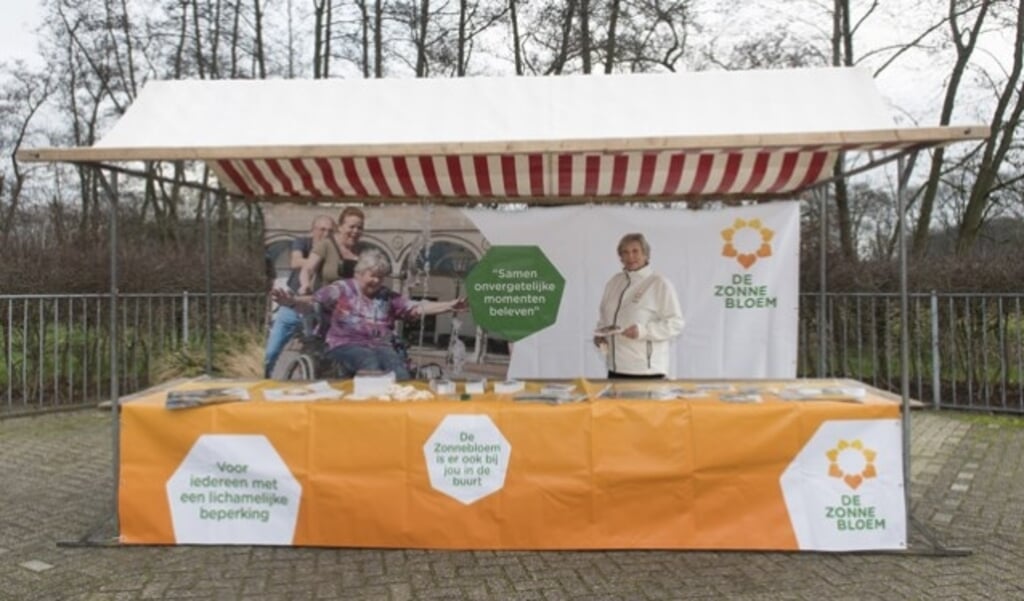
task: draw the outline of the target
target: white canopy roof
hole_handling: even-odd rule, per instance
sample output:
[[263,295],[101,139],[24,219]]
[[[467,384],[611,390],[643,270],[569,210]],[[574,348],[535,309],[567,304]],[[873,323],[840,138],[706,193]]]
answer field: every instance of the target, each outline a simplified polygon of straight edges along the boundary
[[24,150],[19,159],[82,162],[195,159],[209,161],[225,186],[236,193],[269,198],[350,197],[367,200],[412,199],[583,200],[791,194],[830,176],[836,152],[925,146],[987,137],[987,126],[897,128],[869,73],[858,68],[570,76],[415,79],[241,80],[156,81],[148,83],[126,113],[102,139],[90,148]]

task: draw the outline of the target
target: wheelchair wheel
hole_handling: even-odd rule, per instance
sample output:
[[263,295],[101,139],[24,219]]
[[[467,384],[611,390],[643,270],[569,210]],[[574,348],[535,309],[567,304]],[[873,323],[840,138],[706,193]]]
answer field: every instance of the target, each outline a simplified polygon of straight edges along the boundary
[[312,380],[316,378],[314,363],[311,357],[304,354],[300,354],[288,365],[284,373],[284,380]]

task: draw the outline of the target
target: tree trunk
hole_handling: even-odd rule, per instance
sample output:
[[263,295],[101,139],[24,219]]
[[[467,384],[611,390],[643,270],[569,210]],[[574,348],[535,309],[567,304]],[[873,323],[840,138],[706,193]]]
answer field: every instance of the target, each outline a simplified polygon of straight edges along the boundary
[[547,74],[561,75],[568,60],[569,50],[571,41],[572,23],[575,15],[576,3],[577,0],[568,0],[563,13],[563,20],[561,24],[561,34],[557,53],[552,62]]
[[[849,0],[834,0],[832,49],[833,47],[833,66],[853,66],[853,50]],[[851,261],[857,261],[857,254],[852,235],[852,224],[849,192],[845,178],[840,178],[835,181],[834,192],[836,207],[836,219],[840,241],[840,250],[844,259]],[[833,175],[839,175],[845,171],[845,158],[844,153],[839,153],[836,159]]]
[[517,8],[517,0],[509,0],[510,15],[512,30],[512,39],[514,54],[515,74],[521,77],[524,73],[523,67],[522,46],[522,42],[520,38]]
[[361,69],[364,78],[370,78],[370,60],[369,56],[370,40],[370,19],[367,0],[357,0],[357,5],[361,15]]
[[242,0],[236,0],[234,7],[234,12],[232,25],[230,58],[230,75],[231,79],[237,79],[239,76],[239,65],[238,54],[240,39],[240,25],[242,5],[241,7]]
[[991,137],[985,140],[977,175],[971,190],[957,239],[957,253],[962,255],[970,251],[975,243],[985,215],[991,203],[991,194],[996,187],[1000,169],[1015,143],[1015,133],[1020,127],[1024,110],[1024,88],[1021,84],[1022,71],[1024,67],[1024,3],[1017,2],[1013,62],[998,100],[991,122]]
[[592,74],[591,47],[590,20],[590,7],[589,0],[579,0],[580,16],[580,38],[583,74]]
[[194,53],[199,79],[205,79],[205,70],[204,59],[202,49],[202,41],[203,37],[201,31],[199,13],[198,0],[192,0],[192,8],[193,30],[195,39],[194,49]]
[[216,79],[221,77],[219,58],[219,51],[221,31],[221,22],[222,0],[216,0],[214,7],[214,12],[212,16],[210,39],[209,72],[211,78]]
[[[956,60],[948,80],[940,116],[939,125],[949,125],[962,79],[965,72],[981,31],[989,6],[988,0],[983,0],[971,30],[967,33],[965,42],[959,25],[958,18],[957,0],[949,0],[949,24],[956,52]],[[929,237],[933,210],[939,187],[945,154],[945,148],[941,146],[935,149],[919,207],[919,212],[912,243],[912,251],[914,255],[921,256],[925,254]]]
[[188,22],[188,14],[187,5],[183,4],[181,7],[182,11],[178,36],[178,43],[174,51],[173,68],[173,79],[182,79],[184,68],[184,57],[186,49]]
[[426,77],[427,73],[427,59],[426,54],[428,21],[429,17],[429,0],[420,0],[420,7],[417,32],[415,74],[419,78]]
[[466,47],[467,43],[466,34],[467,8],[467,0],[459,0],[459,14],[458,27],[457,50],[457,59],[456,72],[458,77],[464,77],[466,73]]
[[287,77],[291,79],[295,78],[295,41],[293,15],[293,0],[287,0],[287,32],[288,41],[287,62],[288,60]]
[[266,79],[266,61],[263,34],[263,12],[261,7],[260,0],[253,0],[254,8],[254,21],[253,25],[255,38],[254,43],[254,57],[256,64],[258,79]]
[[382,0],[375,0],[374,29],[374,78],[383,78],[383,63],[382,50],[383,28],[383,15]]
[[611,0],[609,17],[607,46],[606,51],[604,69],[604,74],[611,74],[615,63],[617,59],[617,33],[618,21],[620,10],[620,0]]
[[326,0],[316,0],[313,2],[314,14],[314,22],[313,31],[314,35],[313,44],[313,78],[318,79],[322,78],[323,46],[323,38],[324,24],[323,24]]
[[324,78],[330,77],[330,72],[333,20],[333,2],[329,0],[327,2],[326,19],[324,25],[324,32],[323,37],[324,45],[322,74]]
[[123,16],[122,27],[122,34],[125,41],[125,45],[127,80],[125,86],[133,100],[137,95],[137,83],[135,74],[134,55],[134,46],[131,33],[131,25],[128,15],[128,11],[127,0],[122,0],[121,5],[121,12]]

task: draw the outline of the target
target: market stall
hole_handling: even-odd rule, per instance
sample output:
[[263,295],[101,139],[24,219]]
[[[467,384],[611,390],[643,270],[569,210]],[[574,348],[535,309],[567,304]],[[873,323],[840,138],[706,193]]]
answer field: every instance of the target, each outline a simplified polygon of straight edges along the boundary
[[[256,384],[249,401],[170,412],[162,392],[123,405],[114,422],[119,511],[124,542],[183,542],[496,548],[645,548],[886,549],[905,545],[909,402],[905,385],[901,404],[883,400],[872,391],[857,399],[786,399],[779,389],[804,385],[794,379],[756,393],[760,401],[678,394],[670,400],[607,398],[586,387],[586,399],[552,405],[486,396],[466,402],[436,400],[407,404],[334,400],[274,404]],[[589,76],[391,80],[183,81],[150,82],[108,134],[90,148],[22,150],[18,159],[83,163],[111,173],[146,175],[132,161],[205,161],[228,192],[263,202],[448,203],[525,203],[533,207],[564,204],[720,200],[735,202],[792,198],[831,180],[839,153],[867,153],[854,170],[869,169],[932,146],[985,138],[986,126],[897,128],[869,74],[857,69],[824,69]],[[210,471],[233,468],[253,475],[233,479],[261,487],[264,500],[287,480],[290,500],[266,521],[291,520],[291,528],[267,527],[272,535],[246,535],[264,515],[239,510],[241,529],[228,518],[197,522],[182,536],[174,512],[199,510],[212,499],[203,482],[231,487],[232,477]],[[504,468],[502,485],[467,502],[435,481],[444,451],[429,457],[424,445],[440,435],[451,449],[486,430]],[[117,298],[116,261],[110,296]]]

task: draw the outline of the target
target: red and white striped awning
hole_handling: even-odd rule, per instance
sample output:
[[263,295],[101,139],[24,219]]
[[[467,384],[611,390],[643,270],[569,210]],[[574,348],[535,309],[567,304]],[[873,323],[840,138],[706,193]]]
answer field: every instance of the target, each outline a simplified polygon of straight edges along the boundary
[[861,147],[823,148],[817,146],[774,150],[750,149],[716,151],[603,153],[432,155],[328,158],[258,159],[224,159],[210,162],[220,181],[232,192],[243,196],[288,199],[313,198],[404,200],[426,199],[447,200],[495,199],[561,202],[570,199],[680,199],[704,197],[762,197],[791,195],[829,177],[839,150],[865,150]]
[[102,141],[89,148],[22,150],[20,160],[104,163],[129,161],[204,160],[229,192],[258,199],[287,201],[323,199],[366,202],[425,200],[444,202],[570,202],[789,197],[830,177],[839,152],[888,152],[988,137],[986,126],[913,128],[896,128],[869,74],[856,69],[828,69],[591,76],[378,80],[170,81],[150,83]]

